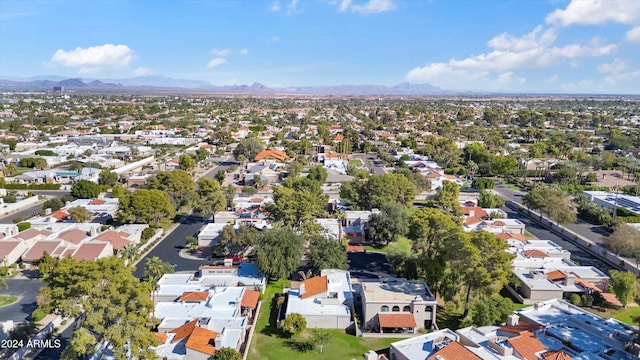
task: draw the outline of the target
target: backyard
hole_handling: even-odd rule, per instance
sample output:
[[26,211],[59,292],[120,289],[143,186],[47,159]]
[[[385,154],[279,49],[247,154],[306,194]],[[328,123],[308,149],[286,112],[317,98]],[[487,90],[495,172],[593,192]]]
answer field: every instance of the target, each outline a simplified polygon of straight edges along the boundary
[[394,338],[361,338],[350,335],[340,330],[330,330],[331,338],[323,347],[322,355],[320,355],[320,348],[316,347],[305,352],[295,349],[297,341],[309,339],[309,330],[290,338],[286,336],[276,327],[277,307],[274,300],[274,295],[281,293],[283,285],[288,284],[288,280],[280,280],[269,284],[265,292],[261,310],[256,323],[256,327],[248,358],[258,360],[267,359],[277,360],[282,359],[312,360],[320,357],[335,360],[349,360],[357,358],[362,358],[363,354],[369,350],[380,350],[388,348],[389,344],[398,340]]

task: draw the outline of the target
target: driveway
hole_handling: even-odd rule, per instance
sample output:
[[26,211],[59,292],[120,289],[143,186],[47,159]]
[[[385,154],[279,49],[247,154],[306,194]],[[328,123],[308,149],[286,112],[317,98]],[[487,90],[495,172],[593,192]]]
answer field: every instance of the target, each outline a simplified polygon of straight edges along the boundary
[[348,252],[349,267],[349,270],[352,278],[377,278],[382,277],[384,278],[393,277],[393,273],[391,265],[387,261],[385,254],[381,253],[367,251],[369,252]]
[[39,279],[7,279],[8,288],[0,290],[0,295],[15,295],[19,296],[19,301],[11,305],[0,307],[0,321],[12,320],[15,322],[23,322],[29,320],[31,313],[37,308],[36,297],[44,283]]
[[202,265],[210,264],[211,260],[198,260],[186,259],[179,256],[180,250],[184,248],[186,244],[186,237],[195,235],[202,227],[206,223],[207,219],[197,215],[190,215],[183,219],[180,224],[174,230],[143,258],[137,263],[134,275],[139,278],[143,277],[144,267],[148,258],[156,256],[164,261],[175,265],[175,271],[196,271]]

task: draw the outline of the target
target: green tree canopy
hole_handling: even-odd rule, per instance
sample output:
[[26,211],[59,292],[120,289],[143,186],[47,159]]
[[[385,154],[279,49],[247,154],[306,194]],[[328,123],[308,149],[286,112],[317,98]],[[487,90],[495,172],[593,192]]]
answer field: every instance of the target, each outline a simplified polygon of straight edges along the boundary
[[627,271],[624,272],[615,270],[611,270],[609,273],[612,281],[612,291],[615,295],[617,299],[621,302],[624,308],[626,308],[627,304],[635,300],[638,296],[638,281],[634,273]]
[[76,206],[76,207],[69,208],[67,211],[71,218],[74,223],[82,223],[89,222],[93,217],[93,213],[88,210],[84,207],[80,206]]
[[196,197],[195,184],[190,175],[184,170],[177,169],[169,172],[160,172],[149,179],[148,188],[164,191],[173,199],[176,209],[181,206],[190,204]]
[[249,138],[242,139],[234,150],[233,154],[239,161],[238,156],[243,155],[246,160],[253,161],[256,157],[258,153],[264,149],[263,145],[257,138],[253,137],[247,137]]
[[103,169],[99,174],[99,178],[98,182],[100,185],[104,185],[110,187],[116,185],[118,178],[118,174],[114,172],[109,169]]
[[543,184],[535,185],[527,194],[525,194],[522,198],[525,205],[531,209],[536,210],[540,210],[558,223],[572,223],[576,221],[576,214],[568,204],[568,201],[563,191],[556,187]]
[[100,193],[100,189],[99,185],[93,182],[86,180],[80,180],[73,185],[72,185],[71,189],[71,193],[75,198],[82,199],[92,199],[97,198]]
[[282,225],[298,229],[307,228],[313,225],[313,220],[319,217],[324,217],[328,201],[327,196],[323,194],[317,182],[301,178],[288,180],[281,186],[273,187],[273,202],[266,205],[266,210],[273,221]]
[[290,228],[279,228],[268,229],[260,233],[256,240],[257,264],[261,271],[267,275],[270,279],[288,278],[293,271],[298,267],[303,254],[304,246],[304,238],[296,233]]
[[196,202],[196,207],[201,213],[206,214],[210,213],[214,215],[225,208],[226,204],[226,200],[225,195],[219,184],[215,179],[203,177],[198,180],[197,189],[198,198]]
[[233,348],[226,347],[218,350],[213,358],[215,360],[242,360],[242,354]]
[[155,355],[149,347],[158,344],[151,330],[151,314],[153,307],[151,296],[151,288],[148,283],[141,282],[133,276],[131,267],[126,266],[123,259],[112,257],[103,258],[95,261],[85,261],[77,262],[69,257],[61,259],[50,274],[44,278],[48,286],[40,290],[47,300],[42,302],[48,303],[48,310],[56,308],[66,316],[75,317],[81,313],[85,313],[79,323],[80,329],[75,332],[71,341],[73,353],[71,356],[84,356],[82,352],[88,350],[93,340],[87,336],[87,331],[82,329],[91,329],[93,333],[103,336],[113,347],[115,358],[125,358],[130,355],[139,358],[153,358]]
[[165,219],[172,219],[175,215],[175,211],[170,199],[165,193],[159,190],[152,190],[140,189],[130,194],[126,194],[119,199],[120,206],[119,217],[120,221],[127,223],[142,223],[151,224],[155,226],[159,226],[161,221]]
[[194,168],[196,164],[196,161],[190,155],[186,154],[181,154],[179,157],[179,167],[181,170],[188,171]]
[[377,246],[383,246],[388,244],[397,240],[399,236],[405,236],[409,231],[409,217],[405,207],[398,203],[384,203],[380,208],[380,212],[375,214],[371,215],[369,222],[369,232],[368,237],[370,242]]
[[344,270],[348,269],[348,264],[346,250],[342,244],[336,240],[327,238],[320,235],[316,235],[311,238],[309,256],[310,265],[313,273],[318,275],[324,269],[340,269]]
[[379,208],[386,203],[399,203],[409,207],[414,202],[417,188],[406,176],[396,173],[390,173],[383,175],[378,175],[370,176],[366,181],[362,182],[358,179],[354,180],[350,183],[343,184],[340,190],[340,198],[349,204],[355,204],[357,208],[366,209]]

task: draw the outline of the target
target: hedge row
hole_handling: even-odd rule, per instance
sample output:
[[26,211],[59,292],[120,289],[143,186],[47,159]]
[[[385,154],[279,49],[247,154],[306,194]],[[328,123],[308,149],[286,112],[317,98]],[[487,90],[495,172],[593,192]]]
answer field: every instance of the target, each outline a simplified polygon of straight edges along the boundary
[[60,190],[61,186],[61,184],[5,184],[4,183],[3,188],[10,190]]

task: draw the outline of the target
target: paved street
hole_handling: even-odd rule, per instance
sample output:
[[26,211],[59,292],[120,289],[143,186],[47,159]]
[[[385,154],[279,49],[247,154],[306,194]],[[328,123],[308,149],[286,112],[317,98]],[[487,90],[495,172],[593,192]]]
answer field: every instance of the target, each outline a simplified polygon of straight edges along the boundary
[[[580,220],[575,224],[562,224],[567,228],[584,237],[596,243],[601,244],[602,242],[602,237],[607,236],[609,234],[606,228],[588,223]],[[522,203],[522,197],[525,193],[518,190],[515,190],[504,185],[498,184],[494,190],[502,196],[509,200],[516,201],[514,202]]]
[[28,319],[37,306],[36,301],[36,297],[43,284],[39,279],[7,279],[8,288],[0,290],[0,295],[15,295],[19,296],[18,302],[8,306],[0,307],[0,321],[12,320],[16,322],[23,322]]
[[348,255],[350,275],[354,278],[367,278],[392,277],[393,273],[391,265],[387,262],[385,254],[374,252],[350,252]]
[[194,236],[201,228],[205,223],[205,219],[197,215],[191,215],[182,220],[176,229],[164,239],[139,262],[136,266],[135,276],[139,278],[143,278],[144,265],[149,257],[157,256],[164,261],[176,265],[176,271],[196,271],[200,265],[210,264],[212,260],[195,260],[185,259],[179,256],[179,251],[186,246],[185,238],[188,236]]

